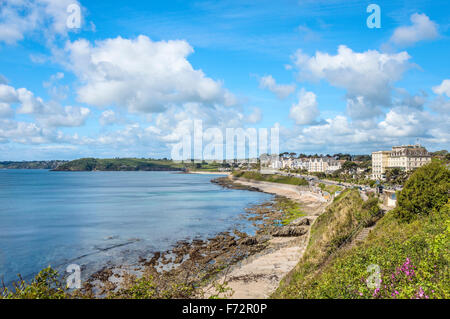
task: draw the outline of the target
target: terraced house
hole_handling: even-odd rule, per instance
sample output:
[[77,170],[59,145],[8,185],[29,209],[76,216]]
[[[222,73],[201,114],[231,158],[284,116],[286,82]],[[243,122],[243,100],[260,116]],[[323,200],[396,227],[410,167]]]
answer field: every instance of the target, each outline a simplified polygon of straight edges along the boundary
[[327,158],[321,157],[319,158],[313,158],[309,160],[309,166],[308,171],[311,172],[316,172],[331,173],[341,168],[341,164],[336,160],[331,158]]

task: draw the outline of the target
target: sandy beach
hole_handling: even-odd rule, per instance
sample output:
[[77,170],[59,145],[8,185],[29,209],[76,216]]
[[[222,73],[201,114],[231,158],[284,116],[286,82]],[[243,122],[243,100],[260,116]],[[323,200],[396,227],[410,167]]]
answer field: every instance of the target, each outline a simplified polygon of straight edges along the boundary
[[215,175],[228,176],[232,174],[228,172],[220,172],[210,171],[212,172],[206,171],[189,171],[186,173],[192,174],[209,175]]
[[[291,223],[291,225],[304,225],[307,230],[305,234],[300,236],[274,237],[268,241],[267,247],[262,251],[243,260],[237,264],[232,266],[221,275],[216,282],[221,284],[226,283],[226,287],[231,289],[226,296],[227,298],[240,299],[249,299],[254,298],[258,299],[267,298],[275,291],[283,277],[296,265],[306,249],[310,233],[309,229],[317,217],[323,212],[328,202],[319,194],[305,190],[305,187],[300,187],[289,185],[266,182],[243,180],[229,177],[236,183],[255,188],[261,191],[286,197],[299,202],[306,216],[299,218]],[[212,284],[206,288],[205,293],[206,296],[217,294],[216,288]]]

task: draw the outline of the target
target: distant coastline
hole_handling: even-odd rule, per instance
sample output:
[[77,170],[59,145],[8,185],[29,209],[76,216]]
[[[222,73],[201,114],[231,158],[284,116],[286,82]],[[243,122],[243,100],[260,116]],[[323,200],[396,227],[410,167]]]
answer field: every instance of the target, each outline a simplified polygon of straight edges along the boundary
[[0,161],[0,169],[54,169],[58,167],[63,164],[67,163],[69,161],[59,160],[50,160],[48,161]]
[[64,163],[51,170],[54,171],[185,171],[185,166],[181,163],[177,163],[170,160],[167,160],[128,158],[101,159],[93,158],[83,158]]

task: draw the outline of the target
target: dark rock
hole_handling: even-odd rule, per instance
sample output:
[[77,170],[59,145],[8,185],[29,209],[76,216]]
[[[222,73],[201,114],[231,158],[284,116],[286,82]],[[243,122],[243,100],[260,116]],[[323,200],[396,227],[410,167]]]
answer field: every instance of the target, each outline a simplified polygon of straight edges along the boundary
[[277,237],[298,237],[303,235],[307,233],[307,229],[306,227],[292,226],[286,226],[276,229],[272,234],[272,236]]
[[254,237],[247,237],[245,238],[244,238],[238,241],[239,244],[242,245],[247,245],[249,246],[254,245],[258,243],[257,239]]
[[270,240],[271,238],[271,236],[269,235],[260,235],[262,236],[258,236],[257,239],[258,244],[261,244],[266,242]]
[[303,225],[308,226],[310,225],[310,220],[307,218],[303,218],[297,221],[292,222],[291,225],[294,226],[299,226]]
[[248,235],[247,234],[236,229],[232,232],[235,234],[235,235],[241,238],[246,238]]

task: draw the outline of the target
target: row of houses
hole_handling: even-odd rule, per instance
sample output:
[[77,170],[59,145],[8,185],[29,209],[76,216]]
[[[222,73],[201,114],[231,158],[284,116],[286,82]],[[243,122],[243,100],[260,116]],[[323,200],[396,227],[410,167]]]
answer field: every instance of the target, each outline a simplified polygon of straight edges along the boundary
[[372,153],[372,179],[377,180],[383,179],[387,168],[400,168],[409,171],[427,164],[431,162],[431,154],[422,145],[416,144],[418,145],[412,145],[394,146],[391,151],[378,151]]
[[326,157],[310,158],[294,158],[290,157],[286,158],[275,155],[267,155],[265,154],[260,157],[261,166],[273,169],[281,169],[306,170],[309,172],[316,172],[331,173],[341,168],[342,164],[341,161],[336,160],[333,158]]

